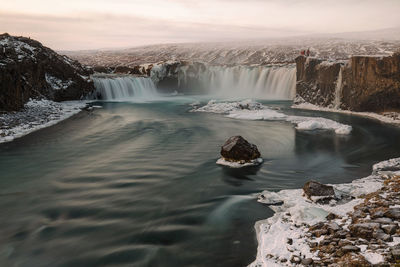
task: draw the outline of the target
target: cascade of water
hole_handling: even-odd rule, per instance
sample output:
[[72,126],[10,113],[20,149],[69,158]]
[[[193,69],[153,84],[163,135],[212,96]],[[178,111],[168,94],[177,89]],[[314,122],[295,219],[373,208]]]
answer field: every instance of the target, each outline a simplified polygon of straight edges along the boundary
[[335,109],[340,109],[341,102],[342,88],[342,79],[343,81],[342,74],[343,66],[341,66],[340,69],[338,76],[337,83],[336,81],[335,93],[335,97],[334,102],[333,104]]
[[[199,93],[204,93],[212,96],[226,98],[246,98],[269,99],[293,99],[295,95],[296,79],[296,69],[292,66],[274,67],[258,66],[253,67],[245,66],[236,66],[232,67],[216,66],[207,66],[197,69],[193,67],[181,66],[178,72],[177,79],[177,89],[184,93],[189,91],[195,87],[200,87]],[[154,72],[152,78],[129,76],[116,76],[110,75],[93,77],[94,83],[96,89],[95,98],[106,100],[121,100],[138,99],[151,100],[155,99],[159,96],[154,80]],[[166,73],[158,71],[156,80],[162,79],[161,75]]]
[[93,77],[94,85],[96,89],[95,98],[99,98],[105,100],[116,100],[139,99],[151,100],[158,96],[156,87],[153,82],[150,78],[129,76],[122,76],[118,77],[112,76],[107,77]]
[[241,66],[228,67],[218,66],[209,66],[203,70],[199,70],[196,72],[190,72],[182,68],[178,75],[179,86],[185,86],[189,87],[188,81],[195,80],[200,83],[206,93],[221,97],[249,97],[265,99],[293,99],[295,95],[296,77],[296,70],[294,66],[272,67],[259,66],[255,67]]

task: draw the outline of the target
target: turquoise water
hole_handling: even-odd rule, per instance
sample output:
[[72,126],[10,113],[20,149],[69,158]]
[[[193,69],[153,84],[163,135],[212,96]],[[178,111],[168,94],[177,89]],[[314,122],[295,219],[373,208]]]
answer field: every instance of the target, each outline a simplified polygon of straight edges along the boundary
[[[272,215],[272,210],[256,201],[252,195],[266,189],[275,190],[301,187],[309,178],[328,183],[347,182],[370,173],[372,164],[382,160],[400,156],[400,129],[367,119],[348,115],[289,109],[290,102],[264,102],[268,105],[278,107],[288,114],[326,117],[354,126],[351,136],[341,137],[327,131],[299,132],[289,122],[271,121],[249,121],[229,119],[217,114],[189,112],[189,101],[178,100],[147,103],[97,103],[104,108],[81,113],[52,127],[38,131],[10,143],[0,144],[0,266],[9,266],[245,266],[255,259],[257,244],[254,227],[256,221]],[[230,169],[216,165],[220,147],[226,139],[233,135],[241,135],[257,145],[265,162],[258,168]]]

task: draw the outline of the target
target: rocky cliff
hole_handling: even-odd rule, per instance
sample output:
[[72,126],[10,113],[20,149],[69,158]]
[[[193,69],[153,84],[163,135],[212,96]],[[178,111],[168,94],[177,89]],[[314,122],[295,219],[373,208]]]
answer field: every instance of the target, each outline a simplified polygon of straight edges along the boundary
[[60,55],[36,41],[25,37],[15,37],[3,33],[0,37],[0,110],[7,111],[20,109],[31,98],[44,98],[56,101],[76,100],[81,98],[94,89],[93,83],[89,77],[92,72],[90,69],[85,68],[79,63],[65,56]]
[[368,111],[379,112],[396,110],[400,110],[400,52],[391,56],[385,57],[357,56],[352,57],[347,61],[339,61],[329,62],[314,58],[301,56],[296,58],[297,76],[296,90],[298,95],[308,102],[317,105],[327,107],[346,109],[357,111]]

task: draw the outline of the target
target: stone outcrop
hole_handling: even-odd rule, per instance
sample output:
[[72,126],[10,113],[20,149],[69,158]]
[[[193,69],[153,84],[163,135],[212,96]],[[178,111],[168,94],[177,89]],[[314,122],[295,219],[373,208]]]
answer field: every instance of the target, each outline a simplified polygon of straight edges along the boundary
[[307,181],[303,187],[303,190],[306,196],[310,198],[314,196],[333,197],[335,197],[335,193],[333,187],[328,185],[325,185],[315,181]]
[[356,56],[351,58],[349,63],[343,72],[342,105],[343,108],[351,109],[357,111],[376,111],[374,112],[385,111],[400,110],[400,52],[390,57],[368,57]]
[[260,157],[261,155],[256,145],[250,143],[241,136],[232,136],[227,140],[221,148],[221,154],[224,159],[228,161],[240,161],[249,162],[256,159]]
[[326,107],[346,109],[356,111],[371,111],[375,112],[394,111],[400,110],[400,53],[395,54],[387,57],[355,56],[351,57],[349,61],[336,61],[332,62],[324,61],[316,58],[300,56],[296,58],[297,76],[296,90],[298,95],[306,101],[313,104]]
[[325,107],[334,105],[336,86],[340,69],[343,63],[328,63],[316,58],[313,58],[301,56],[296,59],[296,75],[297,79],[296,88],[296,93],[302,97],[307,102],[320,105]]
[[77,100],[94,90],[93,83],[88,76],[92,73],[91,69],[85,68],[79,63],[65,56],[60,55],[36,41],[25,37],[15,37],[3,33],[0,37],[0,110],[4,111],[19,110],[31,98],[44,98],[55,101]]

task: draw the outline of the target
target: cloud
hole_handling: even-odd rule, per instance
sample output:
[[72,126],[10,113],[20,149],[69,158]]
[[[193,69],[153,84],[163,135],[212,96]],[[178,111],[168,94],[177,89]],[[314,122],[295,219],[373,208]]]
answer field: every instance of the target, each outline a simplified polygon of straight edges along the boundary
[[258,38],[271,38],[298,35],[302,33],[282,28],[272,28],[253,26],[241,26],[205,23],[183,23],[165,20],[150,19],[136,16],[120,16],[109,14],[86,14],[85,16],[73,17],[27,15],[23,14],[0,14],[0,26],[13,34],[30,36],[39,40],[44,40],[44,44],[53,48],[63,50],[104,48],[111,47],[128,47],[148,44],[186,42],[242,40]]
[[67,1],[55,0],[14,0],[2,3],[2,11],[0,11],[0,32],[31,36],[56,49],[81,49],[111,47],[125,47],[148,44],[172,42],[217,41],[270,38],[299,35],[307,33],[330,33],[374,30],[399,26],[400,0],[324,0],[251,0],[247,1],[233,0],[150,0],[146,1],[132,0],[71,0]]

